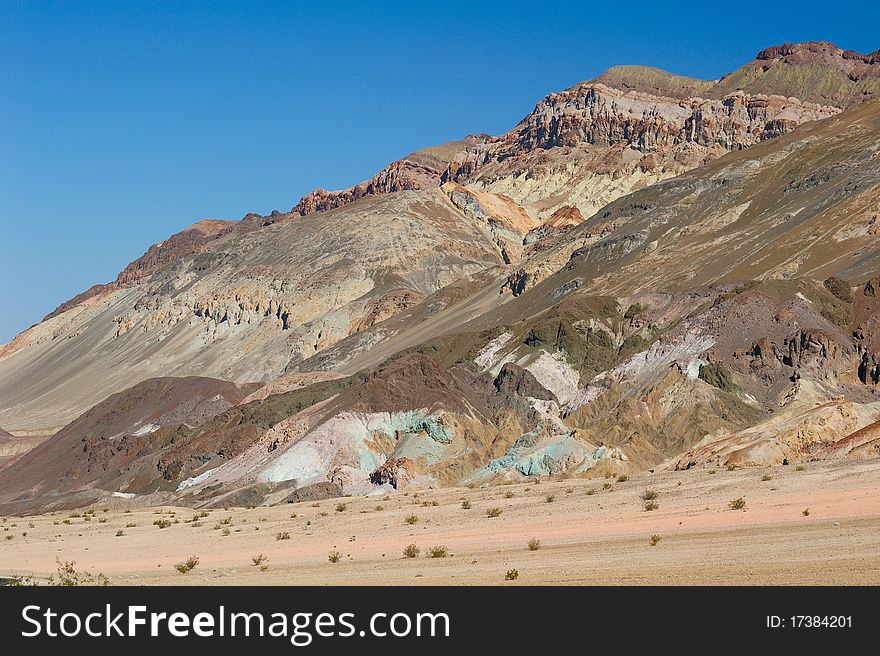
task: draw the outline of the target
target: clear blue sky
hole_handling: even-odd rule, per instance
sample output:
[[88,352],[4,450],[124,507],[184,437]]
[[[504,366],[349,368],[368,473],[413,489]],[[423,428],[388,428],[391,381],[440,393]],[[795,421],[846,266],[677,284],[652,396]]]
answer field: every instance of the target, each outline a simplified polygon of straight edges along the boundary
[[760,49],[786,41],[827,40],[865,53],[880,48],[880,11],[870,2],[826,6],[825,14],[807,2],[754,5],[714,3],[420,2],[323,3],[267,2],[192,3],[14,2],[0,0],[0,343],[36,321],[60,303],[97,282],[106,282],[150,245],[202,218],[240,218],[247,212],[290,208],[313,187],[340,188],[356,183],[407,152],[477,132],[500,133],[512,127],[543,95],[596,75],[614,64],[639,63],[697,77],[715,78],[751,59]]

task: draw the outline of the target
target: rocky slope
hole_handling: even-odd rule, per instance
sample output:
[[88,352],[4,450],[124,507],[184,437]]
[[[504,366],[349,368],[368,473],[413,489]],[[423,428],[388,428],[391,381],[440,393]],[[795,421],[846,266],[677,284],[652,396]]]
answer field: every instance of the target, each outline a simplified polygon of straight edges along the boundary
[[221,241],[210,250],[177,259],[131,285],[121,285],[90,298],[24,332],[0,352],[0,414],[12,428],[54,430],[106,396],[146,378],[169,375],[205,375],[239,382],[268,381],[282,372],[289,362],[307,358],[343,337],[365,330],[456,281],[505,262],[502,253],[488,224],[465,216],[440,189],[435,189],[421,194],[412,192],[365,199],[349,210],[321,213],[312,220],[283,222]]
[[625,193],[682,172],[727,152],[782,134],[805,121],[819,119],[880,94],[880,51],[864,55],[822,41],[771,47],[759,53],[754,60],[716,81],[692,79],[645,67],[619,65],[595,79],[547,97],[515,129],[498,137],[479,135],[438,147],[445,155],[426,162],[422,151],[393,163],[370,180],[338,193],[319,189],[303,198],[291,212],[302,215],[337,207],[367,195],[388,193],[404,189],[424,189],[450,181],[506,194],[536,214],[552,212],[564,203],[575,204],[586,216]]
[[[114,283],[75,300],[0,350],[0,423],[11,429],[59,433],[32,451],[0,465],[0,507],[16,511],[81,504],[115,493],[137,503],[250,504],[451,484],[479,484],[552,475],[607,476],[653,468],[779,465],[812,459],[875,456],[880,407],[880,352],[877,260],[880,255],[880,100],[819,105],[814,86],[798,97],[766,93],[780,71],[744,91],[642,69],[624,67],[545,99],[516,129],[500,137],[482,136],[422,152],[351,194],[317,196],[294,212],[197,226],[152,248]],[[861,81],[872,78],[873,59],[814,44],[765,51],[760,57],[795,81],[804,69],[845,67]]]
[[149,453],[160,444],[171,443],[186,427],[200,425],[242,401],[245,391],[226,381],[192,377],[152,379],[109,397],[79,417],[52,437],[11,462],[0,464],[0,499],[7,501],[11,498],[26,500],[30,497],[56,497],[70,494],[79,503],[107,495],[107,490],[115,491],[126,486],[126,481],[119,479],[123,472],[144,453]]

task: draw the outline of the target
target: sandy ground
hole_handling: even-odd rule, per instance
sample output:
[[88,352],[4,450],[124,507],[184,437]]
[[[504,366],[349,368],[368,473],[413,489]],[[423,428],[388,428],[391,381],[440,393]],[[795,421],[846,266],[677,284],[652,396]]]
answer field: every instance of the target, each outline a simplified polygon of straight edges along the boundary
[[[56,559],[76,561],[76,569],[105,573],[113,584],[509,584],[877,584],[880,580],[880,458],[867,461],[812,463],[799,472],[794,466],[760,469],[647,473],[625,481],[569,479],[477,489],[460,488],[330,500],[247,509],[212,510],[199,526],[189,523],[196,511],[177,508],[96,511],[90,521],[64,513],[3,520],[0,544],[0,575],[29,574],[44,576],[56,570]],[[188,574],[177,573],[173,564],[197,554],[201,563]],[[647,512],[639,496],[648,489],[658,492],[659,509]],[[412,542],[422,549],[419,558],[405,559],[401,551]],[[427,558],[428,548],[446,545],[449,557]],[[744,510],[730,510],[728,503],[739,496],[747,499]],[[162,530],[152,523],[161,518],[180,521]],[[253,556],[265,555],[265,572],[252,564]],[[517,581],[504,581],[508,569],[520,572]],[[500,517],[487,518],[487,508],[501,508]],[[542,545],[531,552],[526,543],[535,537]],[[329,563],[330,551],[341,553],[341,562]],[[404,522],[409,514],[419,517],[415,525]],[[655,546],[648,544],[652,534],[661,538]],[[462,499],[470,500],[471,509],[462,509]],[[290,539],[276,539],[284,531]]]

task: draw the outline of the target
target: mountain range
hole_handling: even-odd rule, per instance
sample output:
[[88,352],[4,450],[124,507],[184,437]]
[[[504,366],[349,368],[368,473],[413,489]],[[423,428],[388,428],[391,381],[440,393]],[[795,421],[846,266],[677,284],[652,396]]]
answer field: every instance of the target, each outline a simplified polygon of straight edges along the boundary
[[621,66],[545,98],[509,132],[495,136],[479,134],[411,153],[350,189],[312,191],[287,211],[248,215],[237,221],[202,221],[150,248],[109,283],[94,285],[0,348],[0,506],[17,512],[72,507],[115,496],[147,504],[234,505],[450,485],[475,485],[548,476],[600,477],[644,470],[784,465],[813,460],[880,456],[880,299],[880,51],[865,55],[814,42],[770,47],[721,80],[696,80],[645,67]]

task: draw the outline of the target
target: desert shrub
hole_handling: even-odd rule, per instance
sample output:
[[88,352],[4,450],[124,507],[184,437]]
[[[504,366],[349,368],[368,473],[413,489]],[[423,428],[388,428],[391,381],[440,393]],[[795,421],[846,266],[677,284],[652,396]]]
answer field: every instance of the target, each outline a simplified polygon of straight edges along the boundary
[[404,558],[415,558],[419,556],[421,551],[419,547],[415,544],[411,544],[404,548],[403,552]]
[[153,525],[154,525],[161,529],[167,528],[172,525],[171,521],[163,518],[163,519],[154,520]]
[[644,510],[648,512],[653,511],[659,508],[659,504],[653,500],[649,500],[644,502]]
[[429,558],[444,558],[448,556],[448,547],[441,545],[431,547],[428,551],[427,554]]
[[94,575],[86,571],[82,572],[76,570],[74,561],[57,561],[57,582],[54,576],[49,578],[50,585],[66,587],[85,585],[90,586],[106,586],[110,583],[108,578],[100,573]]
[[728,505],[731,510],[739,510],[744,508],[746,504],[746,500],[742,497],[740,497],[731,501],[730,501]]
[[231,530],[229,528],[225,528],[221,531],[221,535],[224,537],[228,536],[231,534]]
[[333,563],[337,563],[341,561],[343,555],[339,551],[333,550],[328,554],[328,558],[329,562]]
[[656,491],[650,490],[645,490],[640,497],[644,501],[648,501],[657,499],[659,495]]
[[556,498],[554,494],[549,494],[551,495],[547,495],[546,500],[547,503],[551,503],[555,501],[555,497]]
[[504,498],[509,499],[514,497],[515,495],[513,492],[508,490],[504,494]]
[[662,538],[658,535],[655,534],[650,536],[649,542],[650,546],[656,546]]
[[404,519],[405,524],[412,525],[418,523],[419,519],[417,515],[411,514]]
[[540,549],[541,543],[539,539],[533,538],[528,541],[528,549],[531,551],[536,551]]
[[31,576],[12,576],[5,579],[0,583],[0,587],[37,587],[41,584]]
[[263,553],[252,557],[252,561],[253,565],[258,567],[267,561],[267,557]]
[[194,555],[189,557],[186,561],[180,562],[174,565],[175,569],[182,574],[186,574],[193,569],[199,564],[199,557]]
[[342,512],[346,511],[348,507],[348,503],[338,503],[335,508],[336,512]]
[[461,502],[461,508],[467,510],[467,509],[471,509],[472,505],[470,501],[466,499]]
[[618,483],[626,482],[628,480],[628,476],[625,474],[623,474],[618,476],[616,480],[617,480]]
[[276,535],[276,541],[289,540],[291,539],[290,536],[289,532],[284,531],[282,532],[278,532]]
[[123,537],[125,534],[123,530],[121,529],[117,531],[115,535],[117,537]]
[[764,482],[772,480],[772,478],[770,475],[764,474],[766,475],[763,475],[761,480]]
[[517,579],[519,574],[517,569],[511,569],[506,572],[505,576],[505,580],[511,581]]

